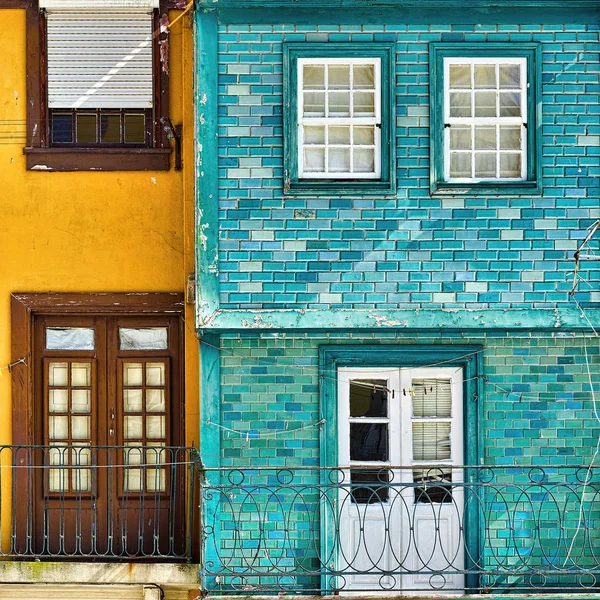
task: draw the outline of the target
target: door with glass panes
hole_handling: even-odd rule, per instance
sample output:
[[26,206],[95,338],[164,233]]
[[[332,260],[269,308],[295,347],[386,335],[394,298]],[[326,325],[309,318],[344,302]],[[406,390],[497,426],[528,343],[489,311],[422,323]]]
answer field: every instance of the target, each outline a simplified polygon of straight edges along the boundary
[[31,460],[36,466],[33,477],[33,550],[35,554],[154,557],[164,554],[183,554],[185,485],[184,454],[179,448],[183,440],[181,389],[181,323],[178,317],[83,316],[79,317],[38,316],[34,327],[35,445],[39,446]]
[[453,483],[462,482],[463,442],[462,399],[462,368],[339,368],[338,373],[338,459],[346,478],[338,497],[339,539],[337,569],[344,574],[340,584],[345,590],[390,590],[407,593],[464,592],[464,576],[456,573],[464,568],[463,491]]

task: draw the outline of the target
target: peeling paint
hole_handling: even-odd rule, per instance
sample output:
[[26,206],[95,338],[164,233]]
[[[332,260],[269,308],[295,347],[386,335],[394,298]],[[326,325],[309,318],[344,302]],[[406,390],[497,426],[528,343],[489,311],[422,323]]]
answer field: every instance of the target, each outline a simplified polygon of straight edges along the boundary
[[408,327],[408,320],[397,320],[391,319],[385,316],[377,314],[371,314],[370,317],[376,320],[376,327],[397,327],[399,326],[404,327]]
[[53,170],[49,167],[45,165],[36,165],[32,167],[31,166],[31,170],[44,171],[49,171]]
[[266,328],[271,328],[274,326],[270,323],[263,323],[261,315],[256,315],[252,323],[245,319],[241,321],[244,328],[248,328],[252,329],[259,328],[261,329]]
[[206,105],[207,103],[207,94],[205,93],[203,93],[200,99],[200,104],[202,105]]
[[208,239],[206,234],[203,232],[210,227],[208,223],[201,223],[203,224],[199,224],[199,232],[198,236],[203,250],[206,251],[207,249],[207,243]]
[[151,182],[156,185],[157,183],[156,177],[151,177]]
[[168,75],[169,73],[169,42],[168,37],[169,23],[168,14],[166,13],[161,15],[160,20],[160,32],[165,38],[158,40],[159,48],[161,68],[162,72]]

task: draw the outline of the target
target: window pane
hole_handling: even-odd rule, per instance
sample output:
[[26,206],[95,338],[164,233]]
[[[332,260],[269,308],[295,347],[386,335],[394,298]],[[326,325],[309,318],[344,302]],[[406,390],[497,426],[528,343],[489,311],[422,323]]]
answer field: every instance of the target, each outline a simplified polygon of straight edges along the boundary
[[148,469],[146,472],[146,487],[147,491],[165,491],[165,474],[164,469]]
[[521,114],[521,109],[520,105],[521,101],[521,94],[518,92],[508,92],[500,94],[499,103],[500,101],[500,117],[519,117]]
[[91,386],[91,365],[88,363],[72,363],[71,368],[71,386]]
[[424,379],[413,379],[412,384],[412,390],[413,416],[418,417],[451,417],[452,407],[451,379]]
[[520,77],[520,65],[512,64],[504,64],[499,66],[499,88],[521,88]]
[[129,144],[144,144],[146,135],[145,128],[145,114],[124,114],[124,143]]
[[101,114],[100,121],[100,139],[102,143],[121,143],[121,118],[120,114]]
[[475,94],[475,117],[496,117],[496,92],[479,92]]
[[350,171],[350,152],[349,148],[331,148],[329,151],[328,172],[340,172],[344,173]]
[[474,67],[474,84],[475,88],[496,88],[496,70],[495,65],[476,64]]
[[325,94],[321,92],[306,92],[304,95],[304,103],[303,112],[305,116],[325,116]]
[[60,492],[68,490],[68,473],[66,469],[49,469],[49,492]]
[[450,129],[450,149],[470,150],[472,145],[471,130],[470,126],[465,127],[457,126],[452,126]]
[[87,492],[91,491],[91,469],[78,469],[80,468],[72,470],[72,487],[73,491],[83,492]]
[[386,469],[353,469],[350,474],[351,490],[351,495],[352,503],[359,504],[371,504],[387,502],[389,497],[389,486],[385,486],[390,480],[390,472]]
[[472,158],[470,153],[451,153],[450,158],[450,177],[455,178],[472,178],[471,165]]
[[49,439],[53,440],[57,440],[68,439],[68,416],[50,416],[48,420],[48,433]]
[[85,389],[75,389],[71,391],[72,395],[72,403],[71,408],[72,412],[77,413],[91,412],[91,390]]
[[354,92],[354,115],[365,116],[371,116],[375,114],[375,97],[373,92]]
[[146,368],[146,385],[151,386],[165,386],[165,367],[164,363],[147,363]]
[[303,89],[324,89],[324,65],[305,65],[303,69]]
[[521,153],[508,153],[500,155],[500,177],[505,178],[521,178]]
[[450,88],[471,88],[471,65],[453,64],[449,68]]
[[475,156],[475,178],[497,178],[496,169],[497,157],[495,153],[477,153]]
[[97,143],[97,114],[76,113],[76,139],[77,143]]
[[67,386],[68,382],[68,363],[50,363],[49,368],[49,386]]
[[146,392],[146,410],[149,412],[165,412],[165,391],[160,389],[148,389]]
[[146,418],[146,437],[149,439],[163,439],[166,437],[165,424],[165,416],[150,416]]
[[500,126],[500,149],[505,150],[520,150],[521,146],[521,127],[504,126]]
[[129,386],[141,386],[143,381],[142,374],[142,363],[125,363],[123,366],[123,375],[124,385]]
[[328,69],[328,89],[350,89],[350,66],[346,64],[347,65],[330,65]]
[[325,126],[304,126],[304,143],[309,144],[325,144]]
[[120,350],[160,350],[168,348],[168,336],[166,327],[157,327],[153,328],[119,328],[119,332]]
[[496,150],[496,127],[485,127],[475,126],[475,149],[482,150]]
[[325,150],[320,148],[305,148],[304,153],[304,171],[309,172],[325,172]]
[[51,350],[94,350],[94,328],[81,328],[67,327],[65,328],[46,328],[46,349]]
[[353,89],[363,89],[367,88],[372,89],[375,87],[375,82],[374,65],[354,65],[353,76]]
[[73,117],[72,113],[60,114],[52,113],[52,143],[73,143]]
[[91,438],[90,423],[90,416],[76,416],[71,418],[72,434],[72,439],[77,440],[85,440]]
[[124,454],[125,464],[130,465],[138,465],[142,464],[143,451],[139,445],[135,444],[130,444],[124,450]]
[[413,423],[412,429],[413,435],[413,460],[423,461],[434,460],[443,460],[451,458],[451,445],[450,434],[451,428],[450,423]]
[[375,173],[375,153],[373,149],[355,149],[353,159],[353,171],[356,173]]
[[142,490],[141,483],[141,469],[135,469],[127,468],[125,474],[124,487],[124,491],[129,492],[138,492]]
[[69,450],[66,446],[54,446],[49,448],[48,460],[50,465],[63,465],[67,464],[68,460],[68,456]]
[[350,423],[350,460],[355,461],[387,461],[389,456],[388,451],[388,425],[385,423]]
[[164,464],[166,461],[166,452],[164,449],[164,443],[158,443],[149,443],[148,446],[150,446],[146,451],[146,464]]
[[374,127],[370,126],[365,127],[361,126],[355,126],[353,132],[355,145],[375,145],[375,134]]
[[330,144],[339,144],[350,145],[350,126],[331,126],[328,131],[329,135],[328,140]]
[[414,470],[413,474],[413,478],[415,485],[415,503],[449,503],[453,501],[452,496],[452,486],[448,484],[452,481],[451,471],[440,468],[435,468],[424,470]]
[[328,112],[329,116],[336,116],[341,117],[346,116],[350,116],[350,94],[347,92],[333,92],[329,94],[329,107]]
[[142,412],[142,389],[124,389],[123,394],[124,412]]
[[143,437],[142,432],[142,416],[125,416],[124,419],[124,439],[140,439]]
[[449,94],[450,100],[450,117],[471,117],[471,94],[463,92],[453,92]]
[[63,413],[68,412],[68,390],[64,389],[49,389],[49,412],[54,412]]
[[366,379],[362,380],[350,380],[350,417],[388,417],[388,403],[387,380],[375,379]]

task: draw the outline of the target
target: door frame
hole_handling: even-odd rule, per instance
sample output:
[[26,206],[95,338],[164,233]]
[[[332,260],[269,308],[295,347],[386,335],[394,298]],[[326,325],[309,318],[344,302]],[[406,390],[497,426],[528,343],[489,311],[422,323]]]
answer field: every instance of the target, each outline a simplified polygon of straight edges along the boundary
[[[34,342],[35,318],[41,316],[97,316],[110,317],[163,316],[180,317],[179,337],[181,359],[179,368],[180,412],[184,415],[184,346],[183,323],[185,307],[184,295],[178,292],[167,293],[11,293],[11,354],[14,365],[11,371],[12,393],[12,446],[33,446],[36,440],[35,423],[35,377],[40,375],[36,371]],[[32,516],[30,502],[13,502],[13,531],[15,535],[15,550],[23,554],[31,551],[30,542],[18,534],[19,523],[26,523]],[[34,479],[29,476],[14,478],[13,493],[16,498],[32,498]],[[24,449],[13,454],[13,465],[25,461],[28,451]],[[185,440],[183,418],[179,440]]]
[[[340,367],[356,368],[365,367],[420,368],[432,366],[459,367],[463,369],[463,457],[465,465],[475,466],[483,463],[483,434],[478,424],[482,423],[483,373],[483,345],[426,344],[420,345],[385,344],[373,345],[363,344],[359,345],[323,345],[319,347],[319,381],[320,417],[324,423],[321,429],[320,450],[321,484],[325,489],[332,484],[327,469],[338,468],[338,383],[337,372]],[[465,506],[464,522],[471,524],[465,533],[465,570],[470,570],[480,563],[484,534],[481,530],[478,512],[474,506]],[[331,571],[337,570],[337,539],[335,530],[337,520],[322,502],[321,507],[321,545],[320,550],[323,564],[332,565]],[[324,593],[334,593],[331,585],[338,577],[326,572],[321,573],[321,588]],[[472,573],[465,576],[465,594],[474,593],[479,584],[479,575]],[[469,473],[468,484],[474,474]]]

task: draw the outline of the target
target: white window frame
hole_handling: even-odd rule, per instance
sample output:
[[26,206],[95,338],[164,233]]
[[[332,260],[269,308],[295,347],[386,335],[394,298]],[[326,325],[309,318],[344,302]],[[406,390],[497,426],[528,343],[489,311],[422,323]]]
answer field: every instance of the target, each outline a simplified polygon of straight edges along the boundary
[[[333,179],[338,180],[349,179],[376,180],[381,179],[381,130],[382,126],[381,109],[381,61],[380,57],[358,58],[315,58],[298,58],[297,81],[298,96],[297,100],[298,112],[297,116],[298,126],[298,179]],[[303,70],[306,65],[325,66],[324,88],[325,92],[325,115],[327,115],[328,101],[327,65],[374,65],[374,85],[374,117],[353,117],[353,93],[350,94],[350,117],[318,117],[304,116],[303,103],[304,94],[303,83]],[[337,172],[328,172],[328,149],[332,147],[348,147],[344,145],[329,145],[327,138],[328,126],[339,126],[350,126],[351,137],[350,142],[350,168],[353,169],[353,143],[352,126],[374,126],[374,161],[375,171],[371,173]],[[304,171],[304,126],[325,126],[325,172]],[[350,90],[352,90],[352,79],[353,69],[350,69]]]
[[[530,85],[527,79],[527,57],[444,57],[444,104],[443,108],[444,116],[444,181],[451,183],[505,183],[526,181],[528,169],[527,142],[528,124],[528,94]],[[520,75],[521,85],[518,90],[521,94],[521,117],[475,117],[474,68],[471,69],[471,87],[456,89],[458,91],[471,93],[471,107],[473,117],[449,117],[450,97],[450,65],[467,64],[472,66],[479,64],[494,64],[496,69],[496,78],[498,82],[498,69],[501,64],[516,64],[520,66]],[[496,161],[497,177],[491,178],[478,178],[474,176],[475,160],[471,160],[472,178],[450,177],[450,130],[453,125],[471,126],[471,149],[462,151],[452,150],[452,153],[468,153],[474,158],[476,154],[475,147],[475,126],[491,126],[506,125],[521,126],[521,175],[517,178],[503,178],[499,176],[500,171],[500,160]],[[517,88],[510,88],[505,90],[477,88],[477,91],[495,91],[497,112],[499,116],[499,92],[517,91]],[[483,151],[496,154],[498,158],[504,153],[515,153],[515,150],[499,150],[498,142],[499,128],[496,126],[497,146],[496,151]]]

